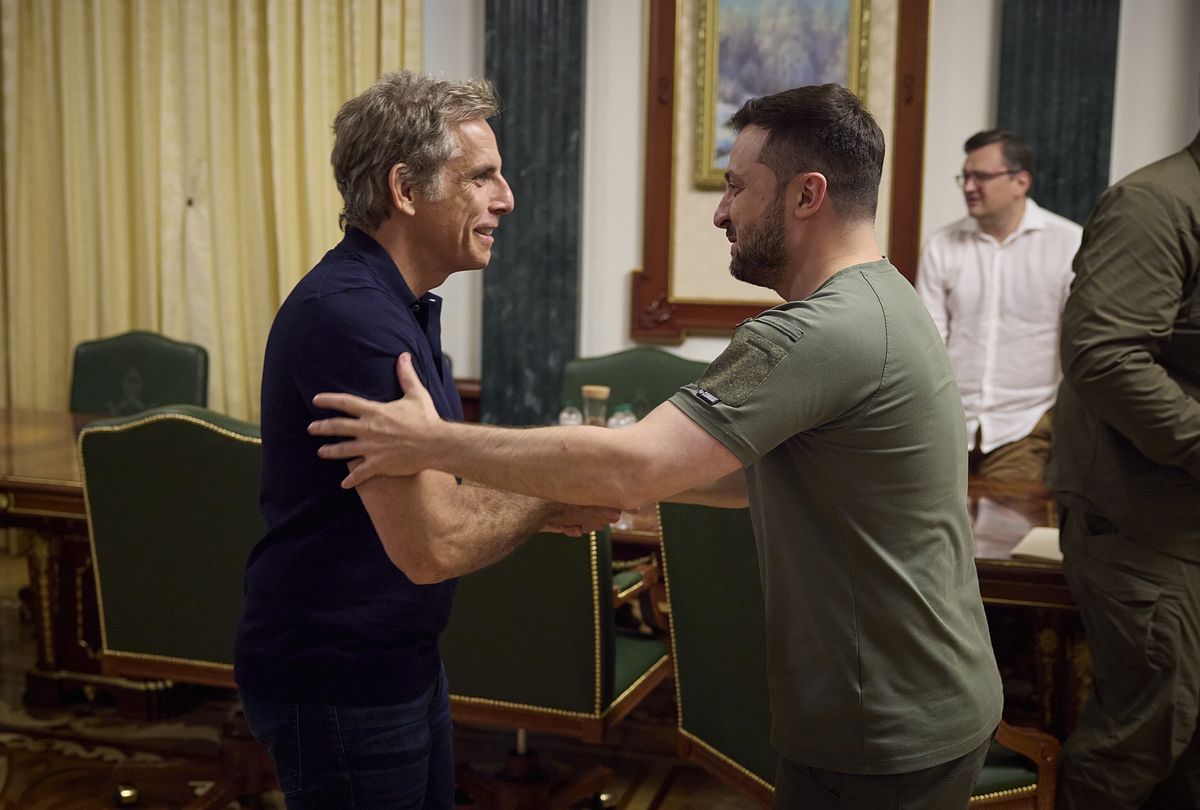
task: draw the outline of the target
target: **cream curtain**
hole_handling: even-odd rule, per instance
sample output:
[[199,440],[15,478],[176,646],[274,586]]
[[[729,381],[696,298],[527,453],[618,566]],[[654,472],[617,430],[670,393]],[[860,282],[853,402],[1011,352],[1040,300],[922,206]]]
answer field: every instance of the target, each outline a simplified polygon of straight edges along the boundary
[[389,69],[421,66],[421,0],[0,0],[3,161],[0,165],[0,404],[12,408],[65,409],[73,347],[80,341],[140,327],[200,344],[210,351],[209,407],[256,421],[263,349],[273,313],[299,277],[337,240],[340,203],[329,165],[332,120],[340,104]]

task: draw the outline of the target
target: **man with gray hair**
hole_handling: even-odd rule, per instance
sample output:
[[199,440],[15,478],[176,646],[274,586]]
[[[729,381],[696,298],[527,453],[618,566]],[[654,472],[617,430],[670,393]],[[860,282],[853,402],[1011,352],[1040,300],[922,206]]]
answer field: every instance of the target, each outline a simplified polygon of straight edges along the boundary
[[408,354],[442,418],[462,420],[461,402],[440,347],[440,298],[430,292],[453,273],[487,266],[499,221],[514,205],[488,118],[498,111],[493,88],[482,81],[449,82],[396,71],[343,105],[334,122],[333,170],[345,206],[340,218],[346,235],[298,284],[280,308],[267,341],[262,386],[263,461],[261,503],[267,530],[247,561],[244,607],[236,635],[235,672],[250,730],[269,747],[288,808],[448,808],[453,806],[453,755],[446,680],[438,654],[438,638],[447,623],[456,577],[498,561],[539,528],[580,534],[617,518],[613,510],[570,506],[460,483],[451,475],[433,470],[406,477],[380,477],[354,492],[338,486],[346,470],[319,462],[307,425],[323,413],[311,405],[316,392],[338,388],[376,399],[397,397],[396,356]]

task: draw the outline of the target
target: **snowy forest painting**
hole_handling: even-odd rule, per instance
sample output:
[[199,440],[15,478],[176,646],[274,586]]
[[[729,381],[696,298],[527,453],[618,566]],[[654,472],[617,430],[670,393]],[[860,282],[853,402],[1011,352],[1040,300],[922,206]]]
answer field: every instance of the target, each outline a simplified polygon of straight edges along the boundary
[[699,66],[701,99],[698,105],[697,183],[703,187],[715,187],[722,182],[734,136],[727,121],[747,99],[802,85],[838,83],[858,92],[857,31],[864,0],[701,0]]

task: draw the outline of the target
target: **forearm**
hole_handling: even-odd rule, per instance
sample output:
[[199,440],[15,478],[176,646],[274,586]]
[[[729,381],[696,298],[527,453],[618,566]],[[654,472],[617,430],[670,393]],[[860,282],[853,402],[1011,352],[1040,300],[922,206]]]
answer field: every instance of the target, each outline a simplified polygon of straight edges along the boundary
[[374,478],[359,487],[358,491],[389,559],[413,581],[419,584],[428,584],[463,575],[499,560],[519,546],[529,535],[539,530],[560,507],[543,501],[468,485],[459,487],[452,477],[440,472],[429,471],[414,476]]
[[618,430],[590,427],[515,429],[447,422],[439,417],[404,355],[398,367],[406,397],[387,403],[377,403],[343,394],[320,394],[313,400],[317,406],[345,411],[355,418],[329,418],[309,425],[312,435],[349,436],[345,441],[321,445],[320,456],[330,459],[358,459],[342,486],[358,488],[378,476],[407,476],[424,471],[437,470],[494,487],[563,504],[596,505],[628,509],[684,491],[741,468],[738,458],[672,403],[664,403],[635,425]]
[[453,507],[453,517],[448,521],[436,556],[444,578],[458,577],[488,566],[506,557],[522,545],[532,535],[544,527],[556,509],[556,505],[538,498],[468,484],[458,487],[457,502]]
[[725,508],[745,508],[748,504],[748,487],[744,470],[740,469],[709,483],[673,495],[665,499],[670,502],[702,505]]
[[653,484],[653,463],[641,456],[624,437],[611,429],[585,426],[516,429],[445,422],[429,433],[427,441],[428,460],[433,467],[493,487],[561,503],[604,504],[628,509],[663,496]]

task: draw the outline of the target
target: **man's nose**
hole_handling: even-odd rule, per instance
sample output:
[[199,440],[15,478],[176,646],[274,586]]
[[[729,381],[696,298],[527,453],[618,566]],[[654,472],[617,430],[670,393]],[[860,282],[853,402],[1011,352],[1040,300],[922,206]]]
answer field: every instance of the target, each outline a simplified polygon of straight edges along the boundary
[[497,196],[493,201],[491,208],[495,213],[503,215],[511,212],[515,205],[515,199],[511,188],[504,177],[500,175],[499,180],[501,187]]
[[729,219],[729,213],[728,194],[722,196],[714,212],[713,221],[714,226],[720,229],[726,229]]

